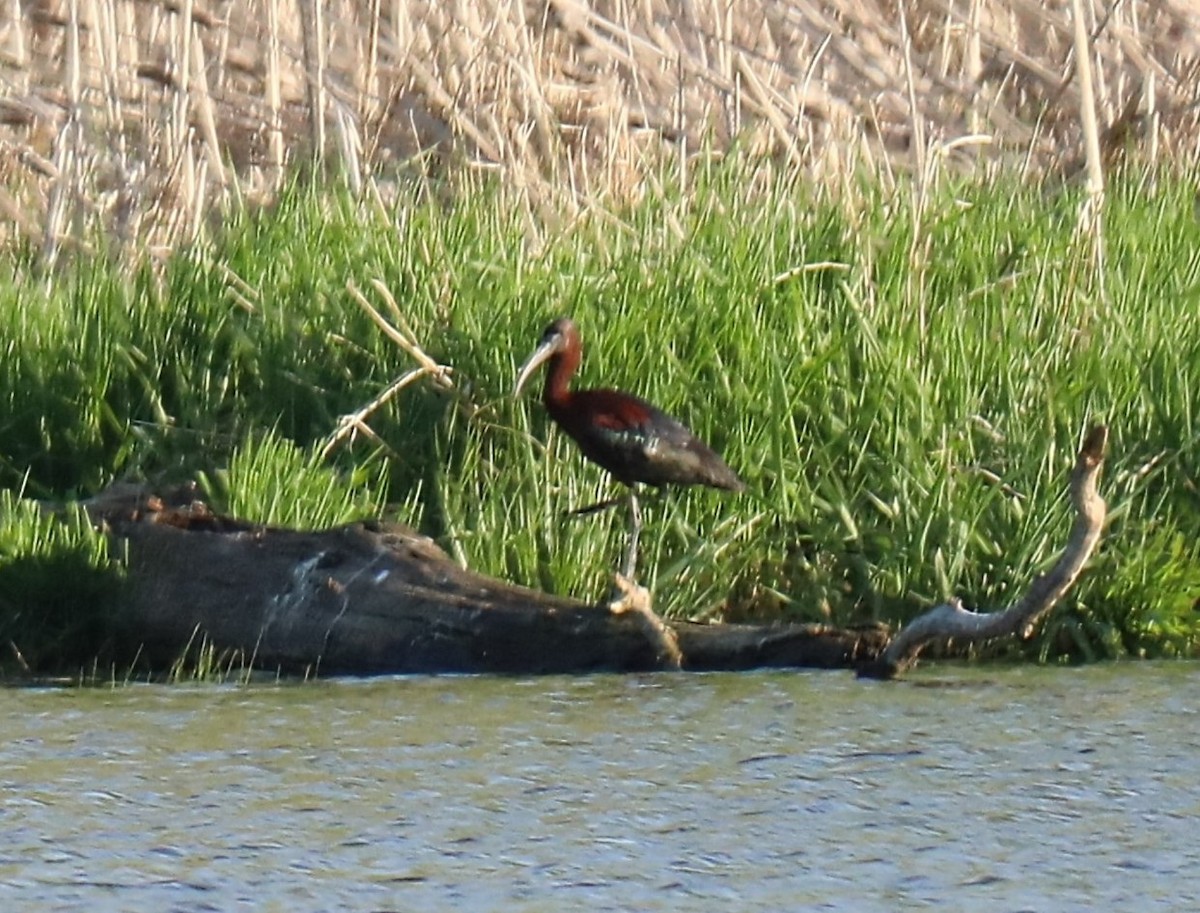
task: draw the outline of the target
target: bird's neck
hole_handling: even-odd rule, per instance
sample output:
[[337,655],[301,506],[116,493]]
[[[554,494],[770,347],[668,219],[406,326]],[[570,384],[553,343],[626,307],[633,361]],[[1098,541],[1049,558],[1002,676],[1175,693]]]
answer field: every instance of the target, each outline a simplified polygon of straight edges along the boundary
[[543,395],[543,401],[549,409],[563,409],[568,405],[571,397],[569,382],[580,361],[579,353],[572,351],[556,353],[549,361]]

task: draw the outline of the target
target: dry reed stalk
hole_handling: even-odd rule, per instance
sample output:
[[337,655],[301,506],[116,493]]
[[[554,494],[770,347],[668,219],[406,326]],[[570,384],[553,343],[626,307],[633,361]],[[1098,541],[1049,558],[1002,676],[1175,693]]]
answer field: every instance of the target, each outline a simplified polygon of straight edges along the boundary
[[80,13],[78,0],[68,0],[68,16],[65,53],[63,61],[67,114],[55,140],[53,163],[56,173],[48,201],[42,249],[44,260],[52,267],[59,255],[69,206],[78,217],[79,209],[73,198],[78,195],[79,158],[82,145],[80,120],[81,70]]
[[[1149,139],[1147,155],[1152,168],[1156,169],[1159,161],[1158,149],[1159,139],[1159,113],[1157,103],[1157,72],[1151,60],[1142,65],[1142,71],[1145,77],[1142,88],[1142,97],[1145,109],[1146,128]],[[1131,22],[1135,42],[1140,46],[1142,42],[1142,32],[1136,4],[1131,7]]]
[[324,3],[320,0],[301,0],[300,12],[303,37],[303,53],[309,108],[311,138],[314,159],[323,162],[325,147],[325,124],[326,102],[325,77],[326,56],[324,22]]
[[113,34],[113,57],[118,88],[127,109],[136,110],[144,104],[145,96],[144,88],[136,73],[141,54],[138,40],[139,18],[133,5],[123,0],[105,0]]
[[221,95],[225,92],[227,79],[229,72],[228,60],[230,41],[233,31],[230,25],[230,16],[233,0],[228,0],[225,7],[225,14],[219,23],[218,39],[214,65],[215,78],[211,82],[211,86],[217,95]]
[[183,240],[188,243],[199,237],[202,230],[206,207],[207,190],[209,186],[207,175],[209,168],[209,163],[207,159],[203,159],[198,163],[197,171],[193,185],[193,196],[187,200],[188,204],[185,211],[190,217]]
[[409,61],[412,77],[418,88],[425,92],[429,103],[454,127],[463,133],[476,147],[485,158],[493,162],[501,161],[500,152],[496,146],[461,110],[450,95],[441,85],[432,72],[419,62]]
[[267,25],[266,70],[264,78],[268,118],[267,129],[267,160],[271,170],[268,183],[273,190],[277,189],[283,178],[284,156],[284,141],[281,118],[280,34],[279,0],[263,0],[265,6]]
[[360,124],[366,124],[371,115],[378,94],[377,79],[379,48],[379,28],[381,16],[381,0],[371,0],[370,14],[368,24],[366,66],[360,70],[362,77],[359,89],[358,118]]
[[392,0],[391,9],[391,23],[392,65],[398,69],[408,52],[412,41],[411,12],[410,4],[405,0]]
[[67,187],[74,170],[74,156],[71,150],[71,137],[74,133],[74,124],[69,118],[60,129],[54,141],[53,160],[52,164],[55,174],[48,198],[45,223],[43,229],[42,257],[49,266],[54,266],[58,256],[60,239],[63,234],[63,227],[66,217]]
[[[225,185],[227,178],[223,164],[215,112],[208,86],[206,59],[203,42],[195,39],[191,44],[191,53],[190,66],[192,70],[193,104],[195,115],[204,143],[207,167],[214,173],[216,182],[220,185]],[[203,188],[199,188],[197,192],[203,194]]]
[[[269,0],[253,5],[226,0],[77,0],[75,132],[61,130],[71,111],[69,0],[50,6],[0,1],[18,27],[0,25],[0,42],[7,57],[28,64],[10,77],[0,111],[0,142],[50,159],[56,179],[35,178],[15,193],[34,212],[45,249],[54,252],[69,217],[102,229],[116,217],[108,195],[121,174],[150,241],[169,245],[171,224],[185,237],[198,217],[169,218],[173,207],[218,204],[261,164],[275,186],[297,139],[323,153],[329,128],[352,182],[376,171],[380,164],[413,156],[492,168],[526,189],[532,235],[549,207],[566,219],[644,194],[653,168],[675,155],[685,176],[702,145],[722,154],[734,140],[837,191],[855,171],[872,170],[886,183],[905,172],[928,184],[945,168],[994,169],[1023,151],[1031,174],[1049,173],[1076,144],[1084,106],[1074,67],[1087,56],[1093,64],[1091,114],[1097,120],[1101,159],[1150,129],[1143,153],[1150,159],[1200,157],[1200,64],[1200,0],[1104,4],[1092,26],[1088,4],[1066,0],[905,0],[901,22],[892,0],[560,0],[541,6],[515,0]],[[948,155],[975,134],[992,136],[990,147]],[[1089,54],[1071,53],[1079,22],[1088,31]],[[309,118],[286,116],[307,103]]]
[[915,245],[920,235],[920,222],[927,193],[928,172],[925,121],[917,98],[916,79],[914,72],[912,40],[908,25],[908,11],[902,3],[899,10],[900,35],[905,83],[908,97],[911,143],[915,156],[915,169],[917,176],[916,190],[918,194],[918,205],[914,206],[913,214],[914,222],[913,241]]
[[505,19],[509,40],[521,62],[515,69],[520,78],[524,91],[524,98],[533,116],[540,154],[549,161],[555,153],[557,145],[557,130],[552,120],[552,112],[542,84],[539,62],[544,59],[544,55],[536,53],[530,35],[530,29],[526,17],[524,0],[512,0],[511,11],[512,19]]
[[182,7],[164,9],[169,54],[166,69],[169,104],[166,109],[166,129],[160,143],[160,161],[165,165],[166,177],[162,185],[170,190],[170,209],[157,224],[165,227],[164,244],[171,246],[187,236],[192,217],[186,207],[198,197],[196,164],[191,142],[190,107],[191,44],[193,36],[192,12],[193,0],[183,0]]
[[173,35],[176,37],[171,46],[174,55],[169,71],[172,75],[175,92],[173,97],[172,120],[172,146],[179,150],[187,143],[189,128],[188,117],[190,78],[190,50],[193,34],[191,16],[193,0],[183,0],[182,12],[171,11],[170,21]]
[[785,118],[780,111],[778,106],[772,102],[767,87],[759,77],[750,63],[744,56],[738,55],[736,62],[743,86],[747,89],[746,99],[759,115],[763,117],[773,130],[779,143],[787,151],[788,159],[797,164],[801,161],[800,151]]
[[1096,265],[1096,277],[1102,282],[1104,257],[1103,220],[1104,179],[1096,114],[1096,102],[1092,77],[1091,42],[1084,18],[1082,0],[1072,0],[1074,15],[1074,47],[1080,87],[1080,113],[1086,153],[1087,178],[1086,185],[1088,196],[1081,213],[1080,228],[1091,238]]
[[967,126],[970,133],[982,132],[983,115],[981,111],[980,101],[985,101],[981,79],[983,71],[980,26],[983,0],[970,0],[970,5],[967,28],[967,38],[963,69],[963,81],[969,87],[976,87],[968,111],[968,119]]
[[122,98],[118,83],[119,75],[119,68],[116,63],[115,35],[110,41],[110,31],[105,13],[105,7],[97,0],[87,0],[87,28],[93,40],[88,44],[93,54],[95,68],[99,73],[102,86],[101,96],[103,100],[104,128],[120,135]]
[[356,198],[361,197],[363,188],[362,147],[361,135],[353,114],[347,106],[335,101],[334,111],[341,165],[351,191]]
[[15,90],[22,94],[28,91],[30,76],[28,69],[29,65],[29,59],[23,26],[24,20],[22,13],[20,0],[9,0],[9,14],[11,41],[8,61],[15,75]]
[[[1141,77],[1140,84],[1136,93],[1140,98],[1140,107],[1144,108],[1143,123],[1147,140],[1147,158],[1153,169],[1157,168],[1159,158],[1158,153],[1158,141],[1159,115],[1156,90],[1158,73],[1153,61],[1139,54],[1138,69]],[[1140,48],[1144,42],[1137,4],[1131,4],[1129,12],[1130,18],[1130,37],[1135,48]]]
[[131,152],[125,129],[126,111],[132,107],[126,68],[121,65],[122,46],[119,38],[118,17],[115,0],[89,0],[94,50],[101,75],[107,119],[104,132],[112,138],[108,164],[115,184],[111,197],[112,234],[126,251],[135,242],[140,219],[141,183],[138,179],[136,158]]
[[[1094,65],[1096,54],[1096,48],[1101,46],[1105,35],[1112,33],[1113,14],[1118,4],[1105,4],[1103,8],[1103,17],[1097,21],[1096,15],[1095,0],[1088,0],[1084,12],[1085,19],[1091,24],[1088,37],[1089,57],[1093,62],[1092,75],[1095,109],[1097,113],[1105,113],[1105,121],[1111,121],[1115,108],[1104,68]],[[1121,54],[1119,44],[1109,52],[1119,60]]]

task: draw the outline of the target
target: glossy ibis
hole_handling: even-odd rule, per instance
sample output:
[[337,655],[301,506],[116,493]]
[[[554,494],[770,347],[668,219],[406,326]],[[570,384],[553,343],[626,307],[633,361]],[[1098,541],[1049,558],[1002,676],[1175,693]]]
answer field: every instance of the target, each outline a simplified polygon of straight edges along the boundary
[[[542,399],[552,420],[576,442],[585,457],[607,470],[615,478],[629,487],[630,541],[623,572],[626,578],[633,578],[642,519],[635,486],[640,483],[658,487],[669,485],[702,485],[734,491],[744,490],[745,485],[718,455],[676,419],[636,396],[610,389],[569,390],[569,381],[582,359],[581,337],[575,323],[564,316],[547,326],[536,349],[520,369],[513,395],[518,395],[534,371],[546,361],[549,365]],[[612,500],[575,511],[582,514],[619,503]]]

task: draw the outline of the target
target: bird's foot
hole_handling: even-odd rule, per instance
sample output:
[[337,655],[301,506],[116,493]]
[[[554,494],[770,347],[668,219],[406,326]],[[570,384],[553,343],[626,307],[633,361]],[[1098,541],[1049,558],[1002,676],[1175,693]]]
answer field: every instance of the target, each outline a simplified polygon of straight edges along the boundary
[[660,663],[666,669],[679,670],[683,667],[683,657],[675,634],[653,610],[649,591],[624,575],[617,572],[614,576],[614,589],[607,608],[614,614],[632,612],[637,616],[654,648]]
[[652,603],[650,592],[645,588],[639,585],[631,578],[617,572],[614,576],[614,585],[609,597],[608,608],[612,614],[623,614],[629,611],[635,611],[642,613],[652,611]]

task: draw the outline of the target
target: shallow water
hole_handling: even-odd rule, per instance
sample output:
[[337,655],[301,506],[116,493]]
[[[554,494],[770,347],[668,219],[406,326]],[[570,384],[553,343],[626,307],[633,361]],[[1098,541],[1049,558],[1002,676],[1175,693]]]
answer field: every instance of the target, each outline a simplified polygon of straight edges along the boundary
[[0,910],[177,911],[627,911],[944,910],[1200,910],[1199,666],[1132,664],[1076,669],[927,668],[905,683],[863,683],[844,673],[779,673],[558,678],[415,678],[277,686],[0,691]]

